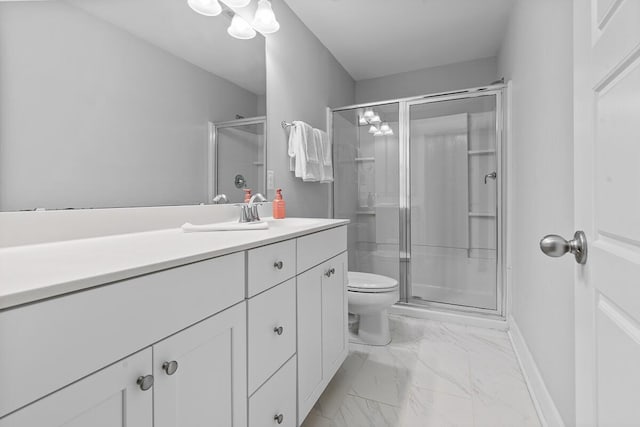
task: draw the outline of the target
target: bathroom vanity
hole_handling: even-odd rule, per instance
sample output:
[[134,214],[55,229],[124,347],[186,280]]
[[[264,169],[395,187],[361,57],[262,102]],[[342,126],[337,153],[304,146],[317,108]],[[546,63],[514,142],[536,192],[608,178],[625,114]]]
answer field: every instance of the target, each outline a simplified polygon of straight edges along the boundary
[[346,224],[345,220],[289,219],[270,222],[269,230],[189,233],[171,229],[0,249],[0,427],[61,426],[127,426],[144,427],[209,425],[214,426],[297,426],[302,422],[347,355],[347,259]]

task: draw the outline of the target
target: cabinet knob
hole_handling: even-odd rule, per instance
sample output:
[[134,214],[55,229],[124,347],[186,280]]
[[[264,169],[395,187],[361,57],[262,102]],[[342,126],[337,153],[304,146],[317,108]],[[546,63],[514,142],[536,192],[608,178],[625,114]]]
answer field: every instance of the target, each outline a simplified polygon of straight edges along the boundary
[[325,276],[327,277],[331,277],[332,274],[335,274],[335,268],[331,268],[329,269],[325,272]]
[[284,417],[284,415],[282,414],[276,414],[274,417],[274,421],[278,422],[276,423],[278,424],[282,424]]
[[279,270],[281,270],[283,267],[283,261],[276,261],[278,262],[274,262],[273,267]]
[[276,326],[278,327],[274,327],[273,331],[278,335],[282,335],[283,331],[283,326]]
[[172,375],[177,371],[178,367],[178,362],[174,360],[173,361],[165,362],[163,363],[162,368],[166,373],[168,375]]
[[142,376],[138,377],[136,382],[139,386],[141,390],[146,391],[150,389],[153,385],[154,383],[154,379],[153,375],[144,375],[146,376]]

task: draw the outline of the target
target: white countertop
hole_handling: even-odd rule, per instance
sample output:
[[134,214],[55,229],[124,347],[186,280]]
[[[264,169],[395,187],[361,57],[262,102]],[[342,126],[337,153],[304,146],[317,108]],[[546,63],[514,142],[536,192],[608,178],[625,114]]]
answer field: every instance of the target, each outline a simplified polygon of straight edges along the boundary
[[301,218],[288,218],[283,220],[269,220],[269,229],[251,231],[183,232],[180,228],[32,245],[19,246],[0,249],[0,310],[108,283],[260,246],[347,224],[348,220]]

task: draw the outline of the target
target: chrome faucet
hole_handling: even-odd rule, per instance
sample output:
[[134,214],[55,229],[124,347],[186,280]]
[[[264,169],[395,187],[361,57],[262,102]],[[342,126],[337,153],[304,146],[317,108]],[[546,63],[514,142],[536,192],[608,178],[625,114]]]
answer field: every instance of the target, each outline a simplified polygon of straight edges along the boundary
[[212,203],[215,204],[224,204],[228,203],[228,199],[226,195],[224,194],[218,194],[212,199]]
[[258,210],[259,203],[265,202],[266,198],[260,193],[257,193],[252,196],[247,204],[242,204],[239,222],[243,223],[250,222],[255,222],[260,221]]

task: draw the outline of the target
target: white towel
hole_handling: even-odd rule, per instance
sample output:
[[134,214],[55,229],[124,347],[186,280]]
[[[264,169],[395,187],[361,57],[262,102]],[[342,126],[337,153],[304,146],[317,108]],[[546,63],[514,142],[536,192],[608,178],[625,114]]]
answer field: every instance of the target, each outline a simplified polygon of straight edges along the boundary
[[181,227],[184,232],[198,232],[221,231],[263,230],[269,228],[268,223],[264,221],[256,222],[243,223],[235,222],[217,223],[201,225],[196,225],[189,223],[184,223]]
[[331,151],[331,142],[327,133],[318,129],[314,129],[314,138],[320,154],[320,182],[326,183],[333,182],[332,154]]
[[312,127],[301,121],[294,121],[290,131],[288,145],[288,154],[290,158],[290,170],[295,172],[296,177],[301,178],[305,181],[320,181],[320,159]]

